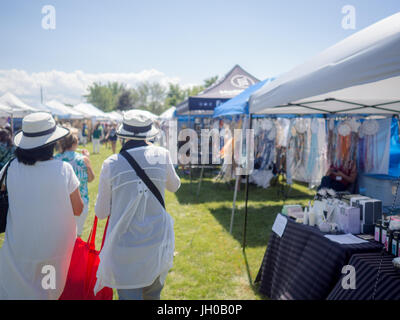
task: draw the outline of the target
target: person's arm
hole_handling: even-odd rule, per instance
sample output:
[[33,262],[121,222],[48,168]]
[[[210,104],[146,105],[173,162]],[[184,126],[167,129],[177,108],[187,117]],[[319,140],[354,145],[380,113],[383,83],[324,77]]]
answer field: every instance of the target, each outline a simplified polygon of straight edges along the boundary
[[356,168],[353,167],[351,171],[350,175],[347,175],[342,172],[343,171],[339,171],[338,170],[337,175],[340,176],[346,181],[351,184],[355,182],[357,176],[357,172]]
[[102,168],[99,179],[99,183],[98,192],[97,198],[95,206],[95,212],[96,216],[100,219],[104,219],[108,217],[111,213],[111,196],[112,192],[110,179],[109,166],[107,162],[104,162]]
[[86,156],[84,156],[84,162],[87,168],[88,178],[88,182],[92,182],[95,178],[95,175],[91,165],[90,159]]
[[166,173],[166,189],[171,192],[175,192],[179,189],[181,184],[179,176],[177,175],[174,167],[171,160],[169,152],[167,150],[166,159],[167,163],[166,168],[167,172]]
[[66,170],[66,176],[68,180],[68,185],[67,183],[68,190],[70,197],[71,204],[73,211],[73,215],[78,216],[80,216],[83,210],[84,205],[79,191],[79,187],[80,183],[72,167],[69,163],[65,162],[63,162],[64,170]]
[[84,204],[79,191],[79,188],[76,188],[70,195],[70,199],[73,210],[74,217],[75,216],[80,216],[83,210],[84,206]]

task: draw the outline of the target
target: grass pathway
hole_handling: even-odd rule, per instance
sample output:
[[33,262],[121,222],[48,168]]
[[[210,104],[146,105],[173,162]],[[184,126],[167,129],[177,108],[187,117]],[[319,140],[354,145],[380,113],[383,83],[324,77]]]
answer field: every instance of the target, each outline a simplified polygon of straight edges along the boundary
[[[238,192],[237,208],[233,232],[229,235],[229,228],[232,204],[233,190],[226,184],[213,182],[211,178],[206,178],[203,183],[199,197],[196,197],[197,185],[195,179],[191,185],[188,179],[182,178],[182,186],[176,194],[166,192],[166,203],[167,211],[174,217],[176,243],[174,265],[167,277],[165,287],[162,293],[162,299],[263,299],[252,284],[257,274],[265,251],[273,221],[283,205],[283,201],[278,198],[276,187],[265,190],[251,186],[249,193],[249,200],[247,242],[248,246],[244,255],[241,247],[243,230],[244,212],[244,191]],[[102,145],[100,154],[94,154],[90,157],[96,176],[95,181],[89,184],[90,204],[89,215],[86,221],[83,236],[84,241],[88,237],[94,216],[94,208],[98,187],[98,180],[103,160],[111,154],[111,150]],[[291,194],[298,199],[289,199],[286,203],[300,203],[305,205],[311,197],[312,193],[304,185],[294,184]],[[98,234],[102,235],[105,224],[105,220],[99,222]],[[101,236],[97,236],[97,248],[100,248]],[[87,144],[87,149],[92,152],[91,144]],[[115,292],[114,298],[118,298]],[[3,234],[0,239],[2,243]]]

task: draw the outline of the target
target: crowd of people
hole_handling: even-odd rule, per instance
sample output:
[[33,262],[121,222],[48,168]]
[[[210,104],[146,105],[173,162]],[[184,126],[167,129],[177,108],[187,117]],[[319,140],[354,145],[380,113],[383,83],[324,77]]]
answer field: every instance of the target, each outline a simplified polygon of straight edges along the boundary
[[91,133],[86,122],[82,122],[81,129],[78,135],[80,143],[85,146],[88,142],[90,136],[93,144],[93,153],[97,155],[100,151],[100,144],[104,143],[108,149],[111,145],[112,153],[116,153],[116,144],[118,139],[116,133],[117,129],[117,125],[115,122],[111,123],[105,122],[99,122],[95,123],[94,127]]
[[[0,299],[58,299],[62,293],[65,285],[76,238],[82,234],[83,226],[89,210],[89,199],[88,184],[97,177],[91,165],[89,152],[85,149],[79,149],[79,139],[84,146],[89,135],[87,127],[82,126],[81,130],[59,126],[49,113],[37,112],[23,118],[22,130],[13,137],[9,129],[0,130],[0,160],[3,166],[0,177],[6,174],[5,182],[1,187],[8,190],[9,205],[4,243],[0,251]],[[174,248],[173,218],[165,211],[164,200],[165,189],[175,193],[180,188],[180,180],[176,173],[168,150],[150,143],[159,132],[152,120],[134,109],[124,114],[123,123],[117,128],[115,124],[106,129],[97,123],[92,134],[94,152],[99,150],[97,140],[108,139],[114,153],[104,161],[99,178],[98,193],[95,206],[95,214],[100,219],[110,218],[97,274],[96,293],[104,287],[116,288],[120,299],[159,299],[168,270],[172,267]],[[56,288],[43,288],[43,266],[52,266],[56,272]],[[115,153],[117,137],[125,140],[120,153]],[[139,168],[132,166],[129,158],[133,158]]]

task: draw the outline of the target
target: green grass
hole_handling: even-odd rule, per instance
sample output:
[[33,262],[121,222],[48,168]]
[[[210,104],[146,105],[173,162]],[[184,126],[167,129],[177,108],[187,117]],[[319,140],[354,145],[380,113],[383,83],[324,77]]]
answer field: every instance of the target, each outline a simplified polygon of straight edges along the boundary
[[[210,175],[203,180],[200,195],[196,197],[197,185],[197,180],[190,181],[187,177],[182,177],[182,186],[176,194],[166,192],[166,199],[167,211],[173,216],[175,223],[175,236],[176,242],[174,264],[167,277],[165,286],[162,292],[162,299],[262,299],[253,283],[261,264],[271,230],[275,217],[284,203],[277,193],[277,187],[273,187],[266,190],[252,186],[249,190],[248,222],[247,233],[247,247],[244,254],[241,246],[242,242],[244,217],[244,184],[238,194],[236,213],[232,235],[229,232],[233,193],[233,188],[227,184],[213,182]],[[102,144],[100,154],[90,156],[96,178],[89,186],[90,202],[89,215],[86,221],[82,239],[87,240],[93,221],[95,204],[98,186],[98,180],[102,163],[112,152]],[[290,194],[292,198],[285,203],[294,203],[307,204],[313,194],[305,185],[295,184]],[[97,248],[100,248],[102,234],[105,224],[105,220],[99,222],[97,242]],[[87,148],[91,153],[92,147],[88,143]],[[116,291],[113,298],[117,298]]]

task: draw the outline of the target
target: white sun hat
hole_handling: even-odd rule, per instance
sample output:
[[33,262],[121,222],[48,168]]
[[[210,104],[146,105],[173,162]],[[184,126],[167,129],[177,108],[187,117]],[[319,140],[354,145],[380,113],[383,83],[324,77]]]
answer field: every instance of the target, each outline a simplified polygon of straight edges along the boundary
[[23,118],[22,125],[22,130],[15,135],[14,140],[14,144],[18,147],[22,149],[33,149],[44,146],[57,141],[69,134],[69,129],[57,126],[55,121],[51,114],[44,112],[36,112],[28,115]]
[[123,118],[123,122],[119,127],[117,131],[117,135],[126,138],[137,140],[151,140],[159,134],[159,131],[154,124],[153,120],[145,113],[140,110],[131,110],[124,113]]

